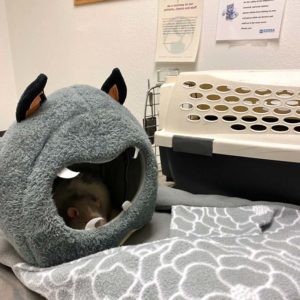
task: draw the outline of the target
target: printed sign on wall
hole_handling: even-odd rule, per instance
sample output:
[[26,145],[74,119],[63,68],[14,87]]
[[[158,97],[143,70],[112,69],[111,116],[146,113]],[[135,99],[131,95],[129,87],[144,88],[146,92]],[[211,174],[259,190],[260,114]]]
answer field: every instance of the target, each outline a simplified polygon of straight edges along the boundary
[[156,61],[159,62],[191,62],[195,61],[199,45],[201,26],[201,0],[159,0],[159,10],[157,36]]
[[239,40],[262,39],[278,39],[280,35],[280,31],[283,15],[286,0],[220,0],[220,3],[218,15],[217,40]]

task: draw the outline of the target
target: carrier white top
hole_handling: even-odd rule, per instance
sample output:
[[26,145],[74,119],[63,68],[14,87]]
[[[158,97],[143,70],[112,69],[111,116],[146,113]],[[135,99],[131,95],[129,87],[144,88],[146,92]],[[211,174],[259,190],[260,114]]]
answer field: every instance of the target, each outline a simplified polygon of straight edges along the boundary
[[186,76],[194,75],[203,76],[205,75],[210,76],[228,81],[241,82],[249,83],[251,84],[283,86],[300,87],[300,70],[298,69],[291,70],[285,69],[287,70],[225,70],[209,71],[187,72],[181,73],[181,75]]
[[255,70],[243,71],[237,70],[229,71],[206,71],[181,73],[177,76],[170,76],[162,86],[160,100],[159,118],[160,129],[155,136],[155,141],[158,146],[172,147],[172,140],[175,135],[198,138],[208,138],[213,140],[213,153],[286,161],[300,162],[300,70]]

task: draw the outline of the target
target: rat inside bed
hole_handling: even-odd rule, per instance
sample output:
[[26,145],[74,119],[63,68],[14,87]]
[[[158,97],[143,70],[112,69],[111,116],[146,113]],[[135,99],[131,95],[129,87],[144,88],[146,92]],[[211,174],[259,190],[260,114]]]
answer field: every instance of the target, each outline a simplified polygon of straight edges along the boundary
[[69,178],[56,177],[53,184],[53,198],[59,214],[64,220],[67,226],[77,229],[91,229],[106,224],[117,216],[129,207],[136,197],[143,183],[144,165],[144,157],[142,152],[139,152],[137,148],[133,147],[127,149],[117,157],[109,162],[101,163],[93,163],[83,162],[74,164],[66,167],[73,175]]

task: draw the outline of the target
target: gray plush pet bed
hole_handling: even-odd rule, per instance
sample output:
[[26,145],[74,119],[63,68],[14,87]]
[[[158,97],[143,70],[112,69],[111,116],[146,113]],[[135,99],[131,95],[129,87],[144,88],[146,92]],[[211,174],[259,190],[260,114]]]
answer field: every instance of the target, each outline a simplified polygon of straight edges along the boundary
[[[120,245],[133,231],[142,227],[151,219],[155,205],[157,186],[157,174],[155,157],[152,151],[151,145],[142,127],[126,108],[122,106],[126,96],[126,85],[119,70],[115,69],[100,89],[82,85],[77,85],[61,89],[46,98],[44,93],[47,77],[41,74],[25,91],[18,104],[16,116],[17,121],[8,129],[0,142],[0,228],[8,240],[26,262],[32,265],[42,267],[52,266]],[[79,230],[70,228],[59,215],[52,197],[52,186],[57,174],[64,168],[83,164],[87,168],[98,168],[100,172],[105,173],[105,181],[112,194],[113,204],[117,209],[122,210],[122,204],[126,201],[130,201],[131,206],[105,225],[92,230]]]

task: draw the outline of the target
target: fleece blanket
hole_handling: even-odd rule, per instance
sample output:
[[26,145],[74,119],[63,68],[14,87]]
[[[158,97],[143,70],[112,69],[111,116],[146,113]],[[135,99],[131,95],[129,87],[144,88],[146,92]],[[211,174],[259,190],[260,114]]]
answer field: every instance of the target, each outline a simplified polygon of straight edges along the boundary
[[22,262],[16,262],[12,268],[17,277],[30,289],[50,299],[211,299],[300,299],[300,209],[271,204],[265,205],[252,203],[251,205],[226,207],[203,207],[179,205],[172,206],[172,213],[169,231],[169,237],[148,243],[131,246],[125,246],[111,249],[53,267],[43,268],[34,267]]

